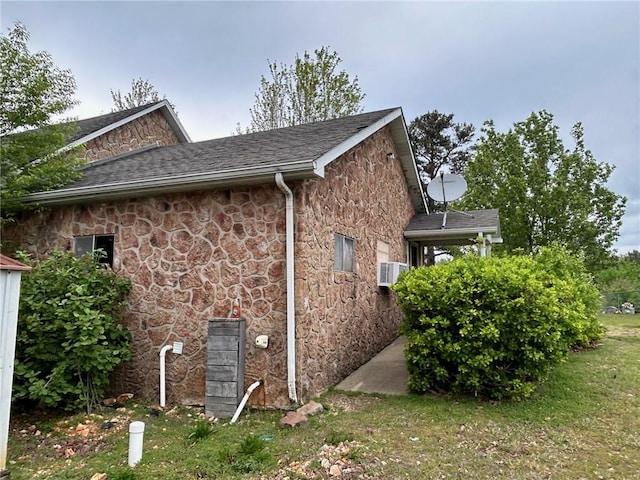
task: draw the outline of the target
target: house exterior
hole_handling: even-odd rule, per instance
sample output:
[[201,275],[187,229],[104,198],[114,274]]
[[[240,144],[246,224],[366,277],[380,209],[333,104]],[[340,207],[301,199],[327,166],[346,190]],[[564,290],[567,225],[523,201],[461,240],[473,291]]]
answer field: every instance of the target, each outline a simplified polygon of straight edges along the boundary
[[164,100],[122,111],[114,112],[74,122],[75,131],[69,139],[69,143],[66,148],[84,146],[81,155],[89,161],[93,161],[124,153],[150,145],[172,145],[180,143],[187,143],[191,141],[187,133],[167,101]]
[[[40,258],[57,247],[78,253],[100,247],[110,251],[109,261],[115,271],[133,282],[125,324],[133,335],[133,359],[118,370],[111,388],[156,399],[159,388],[158,355],[163,346],[179,341],[185,344],[181,355],[167,355],[167,401],[203,405],[207,382],[207,327],[209,319],[229,317],[233,300],[239,297],[246,326],[244,386],[262,378],[264,390],[258,403],[279,408],[304,401],[334,385],[394,340],[402,317],[391,292],[377,285],[377,264],[382,261],[420,262],[419,252],[408,258],[409,244],[403,233],[414,215],[427,212],[400,107],[316,123],[201,142],[191,143],[165,102],[147,112],[144,107],[124,118],[146,112],[115,127],[121,117],[77,139],[85,143],[87,158],[95,159],[83,169],[83,177],[65,188],[31,195],[24,200],[48,207],[43,212],[24,214],[15,224],[4,227],[3,236]],[[268,348],[256,348],[255,340],[258,335],[268,335]]]

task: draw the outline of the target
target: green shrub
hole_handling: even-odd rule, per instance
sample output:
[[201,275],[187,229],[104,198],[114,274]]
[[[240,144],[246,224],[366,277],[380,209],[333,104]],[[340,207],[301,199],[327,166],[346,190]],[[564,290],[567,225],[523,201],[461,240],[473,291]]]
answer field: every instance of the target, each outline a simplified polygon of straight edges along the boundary
[[545,378],[552,367],[565,359],[571,346],[589,344],[603,334],[602,330],[591,321],[597,310],[597,292],[581,273],[579,262],[560,249],[544,249],[537,258],[529,256],[481,258],[466,256],[447,263],[415,269],[403,275],[393,287],[404,315],[403,333],[407,336],[406,356],[410,376],[409,390],[418,394],[432,391],[466,393],[495,398],[525,398],[532,393],[537,382]]
[[559,301],[566,303],[569,308],[566,321],[569,329],[566,333],[569,346],[573,348],[588,347],[602,338],[605,332],[605,327],[599,320],[598,313],[600,309],[601,299],[599,291],[594,280],[587,271],[583,261],[562,247],[548,247],[542,249],[533,258],[542,270],[548,274],[547,281],[558,293]]
[[20,304],[19,308],[13,397],[50,407],[72,410],[85,405],[88,411],[101,400],[110,374],[117,365],[130,358],[130,334],[120,322],[124,311],[125,300],[130,288],[130,282],[118,277],[115,273],[98,262],[97,255],[79,257],[56,250],[49,258],[33,264],[25,254],[20,255],[20,260],[31,265],[34,269],[22,277]]

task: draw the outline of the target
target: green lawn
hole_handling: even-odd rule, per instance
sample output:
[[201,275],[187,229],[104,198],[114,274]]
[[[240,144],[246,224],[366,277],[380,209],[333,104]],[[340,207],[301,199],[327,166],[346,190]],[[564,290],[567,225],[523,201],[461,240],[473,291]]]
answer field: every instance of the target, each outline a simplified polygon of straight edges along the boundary
[[[342,478],[574,479],[640,479],[640,315],[608,315],[601,317],[610,329],[600,348],[573,354],[529,400],[522,402],[488,402],[470,398],[442,396],[412,396],[390,397],[331,391],[319,399],[328,411],[312,418],[307,425],[288,431],[277,426],[281,411],[248,411],[235,426],[223,421],[216,425],[211,434],[200,424],[198,409],[178,408],[154,417],[146,407],[131,403],[125,411],[106,410],[93,417],[52,418],[15,416],[9,441],[10,479],[90,479],[95,473],[106,473],[109,480],[156,479],[160,480],[257,478],[272,479],[332,478],[330,472],[342,474]],[[143,420],[146,424],[143,460],[134,469],[127,469],[127,429],[129,420]],[[113,429],[99,430],[104,421],[114,421]]]

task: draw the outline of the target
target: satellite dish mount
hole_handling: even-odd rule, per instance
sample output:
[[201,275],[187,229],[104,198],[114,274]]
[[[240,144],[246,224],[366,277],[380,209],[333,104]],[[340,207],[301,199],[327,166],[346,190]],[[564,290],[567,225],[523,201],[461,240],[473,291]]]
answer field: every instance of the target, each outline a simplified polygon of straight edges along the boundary
[[[448,203],[457,200],[466,192],[467,184],[463,177],[459,175],[440,173],[439,179],[433,179],[427,186],[427,192],[430,198],[436,201],[444,203],[445,209],[441,227],[443,230],[446,226],[447,216],[449,210]],[[463,211],[451,210],[464,215],[473,218],[473,215]]]

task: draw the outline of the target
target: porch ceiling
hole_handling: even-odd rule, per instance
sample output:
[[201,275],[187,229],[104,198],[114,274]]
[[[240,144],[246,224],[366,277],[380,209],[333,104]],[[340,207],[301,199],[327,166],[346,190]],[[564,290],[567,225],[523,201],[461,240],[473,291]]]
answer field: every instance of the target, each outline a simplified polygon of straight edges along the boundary
[[500,227],[499,213],[497,209],[490,209],[486,210],[477,210],[461,212],[452,210],[446,213],[446,220],[443,227],[444,213],[418,214],[414,216],[404,231],[404,237],[408,240],[413,241],[425,246],[469,245],[475,243],[478,236],[483,236],[492,243],[502,243]]

